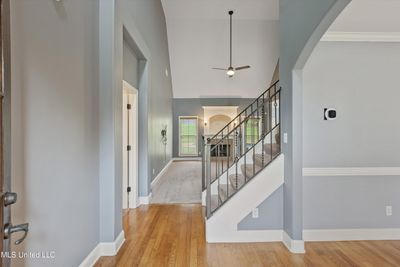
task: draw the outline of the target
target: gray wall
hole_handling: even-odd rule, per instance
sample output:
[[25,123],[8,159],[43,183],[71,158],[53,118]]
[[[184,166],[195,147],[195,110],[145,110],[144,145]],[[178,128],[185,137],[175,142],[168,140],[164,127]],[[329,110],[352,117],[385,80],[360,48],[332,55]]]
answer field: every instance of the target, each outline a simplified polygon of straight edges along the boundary
[[[18,203],[12,206],[13,224],[30,222],[29,234],[23,245],[11,247],[17,251],[56,251],[56,259],[50,260],[37,259],[13,260],[13,266],[77,266],[99,242],[99,193],[98,156],[98,2],[73,0],[58,2],[45,0],[11,1],[12,64],[12,156],[13,190],[18,193]],[[17,233],[14,238],[22,236]]]
[[150,183],[169,161],[172,153],[172,141],[165,148],[161,141],[161,131],[166,124],[169,130],[167,139],[172,140],[172,92],[171,79],[165,74],[165,70],[169,68],[169,60],[167,36],[164,13],[160,1],[154,0],[145,1],[139,0],[102,0],[100,4],[100,109],[100,206],[100,238],[102,242],[109,242],[114,240],[122,230],[122,96],[123,64],[123,39],[129,37],[134,45],[133,48],[139,60],[139,70],[141,74],[138,78],[139,102],[139,196],[147,196],[150,192]]
[[[396,142],[400,135],[400,126],[397,109],[400,97],[400,79],[398,73],[398,67],[400,63],[400,43],[359,43],[321,42],[314,51],[304,69],[304,112],[303,116],[304,126],[304,167],[400,167],[400,142]],[[323,120],[323,111],[325,107],[337,108],[338,116],[337,120],[328,122]]]
[[[400,161],[400,125],[397,111],[398,106],[400,79],[398,73],[400,62],[400,43],[360,43],[320,42],[314,51],[304,69],[304,115],[304,167],[400,167]],[[396,205],[400,200],[400,177],[385,176],[381,177],[304,177],[304,218],[305,228],[388,228],[400,227],[400,206]],[[338,117],[336,121],[323,121],[323,107],[332,107],[337,109]],[[385,205],[393,205],[393,217],[385,217]]]
[[[304,177],[304,229],[323,229],[380,228],[400,228],[400,176],[352,176],[350,177]],[[385,209],[386,206],[393,206],[393,216],[387,217]]]
[[123,47],[123,80],[127,81],[130,85],[134,86],[137,90],[139,83],[139,59],[129,41],[124,38]]
[[238,230],[279,230],[283,229],[283,186],[281,186],[258,206],[259,212],[259,218],[253,218],[251,213],[246,216],[238,225]]
[[56,260],[21,260],[12,262],[16,266],[78,266],[98,243],[113,241],[122,230],[122,165],[121,118],[123,66],[123,21],[131,25],[135,34],[142,33],[141,44],[146,44],[147,63],[141,66],[146,74],[138,80],[138,85],[147,89],[143,104],[146,126],[141,134],[145,144],[150,143],[148,161],[141,181],[142,195],[148,195],[150,181],[165,164],[172,154],[172,142],[167,146],[167,160],[164,159],[164,149],[159,142],[161,126],[168,123],[172,141],[172,94],[170,78],[165,76],[165,68],[169,69],[169,60],[165,22],[160,1],[117,1],[118,5],[112,0],[68,1],[22,0],[12,2],[12,71],[13,117],[12,125],[13,189],[20,194],[18,202],[13,208],[13,223],[30,222],[29,236],[23,244],[12,249],[27,251],[56,251]]
[[[145,1],[141,0],[120,0],[120,9],[124,17],[129,16],[142,36],[148,48],[151,55],[150,64],[150,89],[148,97],[149,101],[149,142],[150,176],[146,190],[141,190],[141,193],[146,195],[149,193],[150,183],[170,160],[172,153],[172,88],[171,77],[166,75],[166,70],[170,73],[170,69],[168,45],[166,25],[164,13],[161,2],[162,1],[156,0]],[[168,143],[166,150],[161,141],[161,131],[166,124],[168,135]],[[123,19],[125,24],[129,21]]]
[[204,132],[204,113],[203,106],[238,106],[238,112],[242,111],[245,108],[255,99],[241,98],[174,98],[173,101],[173,133],[174,131],[173,140],[173,157],[179,157],[179,116],[199,116],[199,136],[198,141],[199,153],[201,152],[200,148],[202,147],[202,140],[201,136]]
[[283,145],[283,152],[285,156],[285,167],[284,204],[284,229],[289,236],[293,239],[302,240],[302,225],[303,221],[302,216],[302,91],[301,86],[294,89],[292,86],[301,84],[301,72],[297,80],[293,80],[293,69],[301,69],[315,45],[337,16],[350,0],[327,0],[323,1],[315,0],[280,0],[280,54],[279,65],[280,81],[282,88],[282,131],[288,134],[288,143]]

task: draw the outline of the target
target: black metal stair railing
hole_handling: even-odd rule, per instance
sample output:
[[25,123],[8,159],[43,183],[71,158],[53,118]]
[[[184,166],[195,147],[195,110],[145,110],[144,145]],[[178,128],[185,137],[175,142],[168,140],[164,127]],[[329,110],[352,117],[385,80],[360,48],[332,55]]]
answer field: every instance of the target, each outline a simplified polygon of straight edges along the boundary
[[203,139],[202,162],[202,189],[206,191],[206,214],[208,218],[243,186],[262,170],[280,154],[280,103],[281,93],[279,85],[279,81],[277,81],[222,129],[215,135],[211,138]]

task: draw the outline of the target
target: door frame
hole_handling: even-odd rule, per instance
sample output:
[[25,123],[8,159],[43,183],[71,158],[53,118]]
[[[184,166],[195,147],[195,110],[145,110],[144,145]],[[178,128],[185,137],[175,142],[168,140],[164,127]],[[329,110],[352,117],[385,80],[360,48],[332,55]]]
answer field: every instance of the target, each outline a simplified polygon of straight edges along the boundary
[[[0,31],[1,38],[0,45],[0,59],[1,63],[0,72],[1,77],[0,79],[1,85],[0,92],[1,110],[0,114],[1,118],[0,126],[0,161],[1,183],[0,190],[1,198],[0,202],[1,208],[1,225],[0,234],[1,246],[0,250],[3,252],[9,252],[11,244],[10,239],[4,240],[4,227],[6,223],[11,223],[11,206],[5,207],[4,204],[4,192],[11,192],[11,74],[10,25],[10,0],[0,0],[1,9],[0,10],[1,14]],[[10,266],[10,258],[5,257],[0,260],[0,266]]]
[[[139,124],[138,107],[138,96],[139,98],[138,90],[133,86],[124,80],[123,81],[123,115],[127,111],[127,104],[131,104],[130,114],[132,118],[133,123],[129,125],[129,136],[130,144],[125,143],[126,134],[125,130],[128,130],[126,121],[127,117],[123,116],[122,130],[123,146],[123,158],[122,163],[123,167],[122,178],[122,209],[130,209],[138,207],[139,203],[139,184],[138,179],[139,175],[138,152]],[[131,194],[127,193],[127,188],[129,184],[132,189]],[[129,179],[125,178],[128,166],[129,168]],[[131,145],[131,149],[129,152],[124,144]],[[132,159],[127,159],[127,153],[132,156]],[[125,165],[127,160],[129,165]],[[131,98],[127,98],[127,96],[132,96]]]

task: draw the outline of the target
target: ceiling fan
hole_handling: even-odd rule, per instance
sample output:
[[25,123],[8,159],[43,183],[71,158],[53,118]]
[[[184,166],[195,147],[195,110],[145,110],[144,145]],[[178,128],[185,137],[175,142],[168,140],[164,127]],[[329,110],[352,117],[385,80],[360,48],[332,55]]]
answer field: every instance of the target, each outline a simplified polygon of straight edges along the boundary
[[227,74],[230,78],[234,76],[235,72],[236,71],[237,71],[250,68],[250,66],[248,65],[234,68],[232,65],[232,16],[234,12],[232,10],[228,12],[228,13],[230,17],[230,64],[228,68],[227,69],[223,68],[212,68],[216,70],[221,70],[226,71]]

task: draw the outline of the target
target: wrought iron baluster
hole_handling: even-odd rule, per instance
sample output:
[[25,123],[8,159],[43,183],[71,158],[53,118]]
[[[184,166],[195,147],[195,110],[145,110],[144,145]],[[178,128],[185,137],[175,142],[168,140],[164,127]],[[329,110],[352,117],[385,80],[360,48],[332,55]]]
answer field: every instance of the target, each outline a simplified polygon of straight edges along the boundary
[[218,165],[219,157],[220,153],[219,144],[217,144],[217,155],[216,159],[217,158],[216,162],[217,168],[217,184],[218,200],[218,206],[222,205],[221,204],[220,187],[220,178],[218,172],[218,168],[219,170]]
[[212,212],[211,209],[211,157],[210,144],[206,144],[205,147],[205,153],[206,171],[206,175],[205,173],[206,179],[206,214],[207,218],[210,218]]

